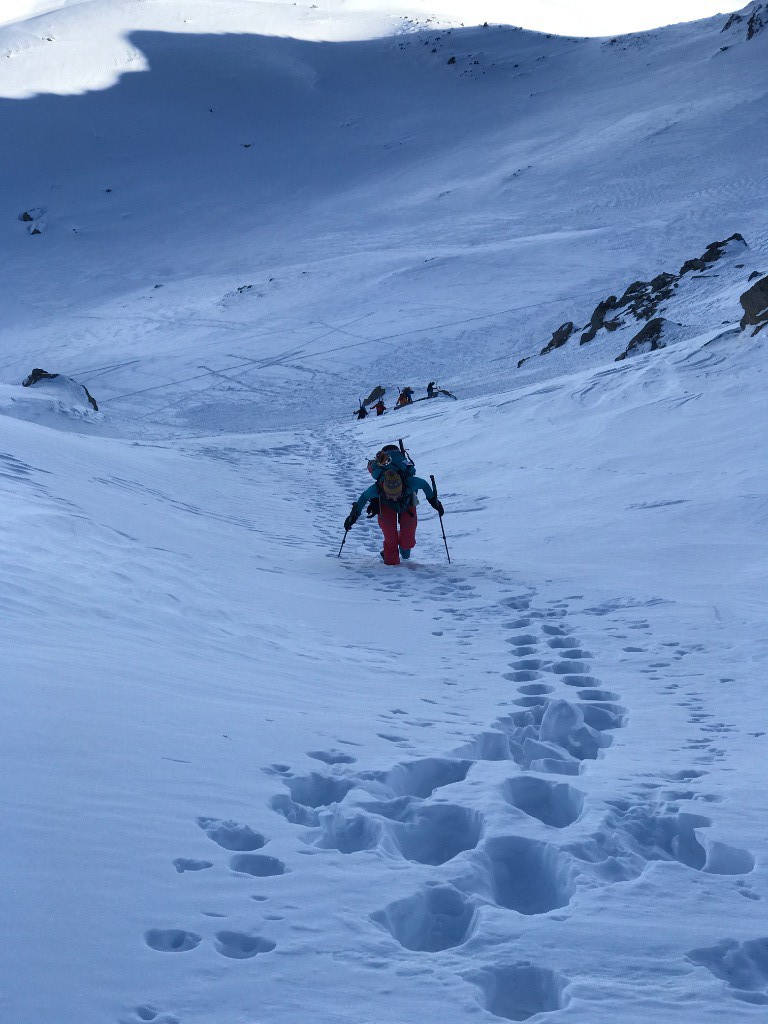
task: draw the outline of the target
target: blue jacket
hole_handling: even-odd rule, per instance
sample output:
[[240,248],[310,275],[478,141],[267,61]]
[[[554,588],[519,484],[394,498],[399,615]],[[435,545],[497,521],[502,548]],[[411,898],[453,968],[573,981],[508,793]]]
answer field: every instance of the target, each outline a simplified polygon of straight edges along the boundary
[[[414,499],[412,505],[417,503],[416,493],[420,490],[423,491],[428,501],[431,502],[434,500],[434,493],[433,489],[429,483],[423,479],[416,476],[412,476],[407,479],[408,488]],[[376,484],[375,483],[364,491],[356,501],[354,506],[356,514],[359,516],[367,503],[371,500],[380,497]]]

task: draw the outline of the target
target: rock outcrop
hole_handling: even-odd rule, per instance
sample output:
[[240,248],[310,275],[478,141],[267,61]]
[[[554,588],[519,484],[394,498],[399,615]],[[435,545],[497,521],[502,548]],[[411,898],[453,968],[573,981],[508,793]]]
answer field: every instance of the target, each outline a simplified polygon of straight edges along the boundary
[[768,322],[768,275],[758,280],[746,291],[740,297],[740,302],[744,310],[744,314],[740,322],[742,330],[754,325],[752,336],[756,335]]
[[69,378],[63,376],[57,373],[51,373],[40,368],[34,368],[22,383],[23,388],[33,386],[42,382],[58,380],[76,389],[82,389],[88,402],[94,410],[98,412],[98,405],[85,386]]
[[671,322],[662,317],[657,317],[652,319],[631,339],[624,352],[617,356],[615,361],[621,361],[630,356],[641,354],[645,352],[653,352],[666,346],[665,338],[669,338],[680,325]]
[[605,328],[610,331],[616,329],[621,323],[615,320],[606,320],[606,317],[609,312],[617,307],[617,301],[616,296],[612,295],[598,303],[591,317],[589,326],[585,332],[581,335],[580,344],[584,344],[592,341],[600,329]]
[[540,354],[544,355],[556,348],[562,347],[567,341],[575,329],[573,322],[569,321],[560,326],[554,331],[551,339],[546,346],[542,349]]
[[722,30],[722,33],[746,24],[746,30],[745,37],[747,41],[753,39],[757,34],[768,26],[768,4],[761,2],[756,2],[750,4],[740,12],[736,12],[729,17]]
[[[642,351],[651,351],[665,346],[661,341],[662,333],[655,339],[654,332],[660,323],[670,323],[660,315],[666,302],[672,299],[683,278],[712,269],[713,265],[725,255],[732,256],[750,248],[741,234],[735,233],[726,239],[710,243],[700,256],[685,261],[677,274],[662,272],[648,281],[638,280],[631,283],[620,296],[610,295],[599,302],[592,313],[589,323],[580,338],[580,346],[593,341],[600,331],[612,332],[645,321],[648,333],[643,329],[635,335],[619,358]],[[569,321],[556,329],[550,340],[539,353],[545,355],[565,344],[577,328]],[[525,360],[520,360],[518,367],[522,366]]]
[[749,248],[742,234],[735,233],[726,240],[710,243],[702,256],[686,261],[680,269],[679,273],[680,277],[692,271],[705,271],[715,262],[721,258],[729,247],[733,249],[738,248]]

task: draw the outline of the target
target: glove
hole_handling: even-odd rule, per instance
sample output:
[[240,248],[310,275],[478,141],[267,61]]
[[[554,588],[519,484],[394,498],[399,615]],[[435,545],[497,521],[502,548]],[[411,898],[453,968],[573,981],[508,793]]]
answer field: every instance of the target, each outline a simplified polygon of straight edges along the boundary
[[345,518],[344,525],[345,531],[349,531],[358,519],[359,513],[358,514],[354,505],[349,515]]
[[437,497],[429,501],[430,505],[436,510],[441,517],[444,515],[444,508],[441,502]]
[[370,500],[368,504],[366,512],[368,517],[371,518],[379,515],[380,509],[379,498],[375,498]]

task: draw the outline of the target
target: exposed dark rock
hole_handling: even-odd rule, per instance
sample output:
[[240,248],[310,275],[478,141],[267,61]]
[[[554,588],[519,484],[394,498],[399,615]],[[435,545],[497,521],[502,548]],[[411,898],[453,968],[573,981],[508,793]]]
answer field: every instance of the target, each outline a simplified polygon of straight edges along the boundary
[[456,62],[456,56],[451,56],[446,63],[449,65],[455,64]]
[[659,294],[665,293],[661,297],[666,298],[671,297],[673,291],[677,280],[676,275],[664,272],[652,279],[651,283],[651,288],[654,293]]
[[746,20],[746,41],[750,40],[762,30],[768,26],[768,4],[762,3],[752,3],[742,10],[731,15],[726,22],[722,30],[724,32],[736,26],[741,26]]
[[[681,268],[679,275],[663,271],[649,281],[635,280],[629,285],[618,300],[614,294],[598,302],[587,327],[581,335],[580,344],[590,343],[603,328],[609,333],[639,321],[646,320],[647,334],[642,330],[632,338],[624,353],[617,358],[622,359],[639,351],[652,351],[665,346],[661,342],[661,333],[657,338],[655,332],[661,329],[659,325],[671,323],[658,316],[664,304],[674,296],[683,275],[690,272],[710,269],[714,263],[726,254],[734,255],[736,251],[747,250],[749,246],[741,234],[735,233],[728,238],[711,243],[700,257],[686,261]],[[572,324],[564,324],[554,332],[550,341],[539,354],[544,355],[564,344],[572,331],[577,330]]]
[[722,241],[710,243],[701,257],[687,260],[680,269],[679,277],[693,270],[700,271],[707,269],[712,264],[721,258],[728,244],[732,242],[742,243],[743,247],[747,247],[747,243],[741,234],[736,233]]
[[670,322],[661,317],[657,317],[650,320],[630,341],[625,351],[616,357],[616,361],[621,361],[629,356],[649,351],[655,351],[666,346],[662,340],[665,326]]
[[58,377],[59,373],[50,373],[40,368],[34,368],[32,372],[26,377],[22,383],[22,386],[27,387],[33,385],[42,379],[54,379]]
[[768,275],[756,282],[740,296],[740,302],[745,311],[740,323],[742,330],[749,326],[754,326],[753,337],[768,324]]
[[617,303],[616,296],[609,296],[608,298],[601,301],[595,309],[590,320],[590,325],[582,335],[580,340],[580,344],[584,344],[594,339],[599,329],[603,326],[606,314],[611,310],[616,308]]
[[761,277],[760,272],[756,271],[754,271],[748,276],[748,281],[751,281],[755,279]]
[[617,305],[621,306],[629,303],[637,295],[645,290],[647,286],[647,283],[642,281],[635,281],[625,291],[622,297],[618,301]]
[[749,19],[747,29],[747,40],[751,40],[756,34],[768,25],[768,6],[761,4],[754,10]]
[[18,215],[18,220],[28,224],[41,219],[46,212],[44,208],[31,207],[28,208]]
[[760,31],[768,26],[768,4],[760,3],[753,8],[748,24],[746,22],[746,40],[754,39]]
[[522,366],[526,361],[527,357],[524,357],[519,360],[517,364],[517,368],[521,368]]
[[541,351],[541,355],[546,354],[555,349],[563,346],[570,337],[574,330],[574,326],[573,322],[569,321],[560,326],[554,331],[551,339],[545,347]]
[[[53,380],[62,376],[57,373],[51,373],[40,368],[34,368],[28,376],[22,381],[22,386],[29,387],[34,385],[42,380]],[[82,388],[88,400],[94,411],[98,411],[98,406],[95,400],[84,385],[72,381],[71,383]]]

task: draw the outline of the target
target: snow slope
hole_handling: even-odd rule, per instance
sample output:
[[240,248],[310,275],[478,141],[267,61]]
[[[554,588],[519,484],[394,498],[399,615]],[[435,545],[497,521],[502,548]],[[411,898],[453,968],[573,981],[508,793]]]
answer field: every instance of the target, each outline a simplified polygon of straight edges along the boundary
[[[751,272],[767,273],[765,41],[720,18],[613,41],[553,38],[503,27],[466,29],[384,8],[200,3],[112,3],[93,0],[0,29],[0,109],[10,160],[0,190],[3,322],[0,327],[4,733],[4,955],[0,1001],[5,1021],[225,1024],[390,1021],[706,1022],[759,1020],[768,1001],[765,822],[766,521],[764,336],[739,333],[739,294]],[[622,332],[528,360],[566,318],[585,324],[599,299],[682,263],[737,230],[750,246],[682,286],[669,315],[683,326],[667,349],[616,362]],[[366,458],[400,435],[440,488],[452,561],[448,566],[436,515],[423,503],[414,560],[394,570],[380,564],[378,529],[361,519],[336,557],[349,504],[367,485]],[[374,384],[422,386],[433,378],[460,395],[357,423],[349,414]],[[101,408],[19,383],[36,365],[85,383]]]

